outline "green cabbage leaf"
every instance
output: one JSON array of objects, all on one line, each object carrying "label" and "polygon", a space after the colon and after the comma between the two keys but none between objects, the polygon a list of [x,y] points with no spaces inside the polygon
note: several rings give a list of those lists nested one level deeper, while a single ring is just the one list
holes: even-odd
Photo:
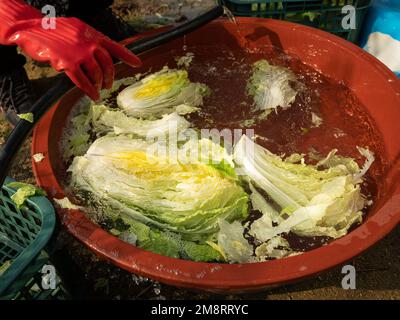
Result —
[{"label": "green cabbage leaf", "polygon": [[27,183],[17,182],[13,182],[6,184],[8,185],[6,186],[11,188],[16,189],[16,192],[10,197],[19,209],[26,201],[28,199],[31,197],[38,196],[46,196],[46,192],[42,189],[35,186]]}]

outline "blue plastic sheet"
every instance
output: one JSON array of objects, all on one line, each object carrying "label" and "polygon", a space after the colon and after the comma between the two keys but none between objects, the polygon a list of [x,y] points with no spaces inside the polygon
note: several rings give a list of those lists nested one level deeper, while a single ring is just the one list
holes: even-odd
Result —
[{"label": "blue plastic sheet", "polygon": [[400,0],[375,0],[372,7],[370,9],[366,22],[365,22],[361,45],[364,49],[375,56],[391,69],[396,75],[400,77]]}]

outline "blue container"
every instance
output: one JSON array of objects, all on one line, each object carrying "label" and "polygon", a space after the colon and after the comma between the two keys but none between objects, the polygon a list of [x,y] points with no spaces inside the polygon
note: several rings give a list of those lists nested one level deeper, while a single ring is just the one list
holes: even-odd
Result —
[{"label": "blue container", "polygon": [[374,0],[373,4],[369,11],[367,19],[364,27],[361,45],[364,49],[375,56],[391,69],[398,76],[400,76],[400,0]]}]

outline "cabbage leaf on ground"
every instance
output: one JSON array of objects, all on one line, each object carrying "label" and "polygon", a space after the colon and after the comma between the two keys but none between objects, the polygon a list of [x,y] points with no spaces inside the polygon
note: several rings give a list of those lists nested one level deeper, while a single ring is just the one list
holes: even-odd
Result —
[{"label": "cabbage leaf on ground", "polygon": [[30,197],[39,196],[46,196],[46,192],[42,189],[35,186],[27,183],[17,182],[11,182],[6,185],[12,189],[16,189],[16,191],[11,197],[11,198],[18,208],[22,207],[26,200],[30,198]]}]

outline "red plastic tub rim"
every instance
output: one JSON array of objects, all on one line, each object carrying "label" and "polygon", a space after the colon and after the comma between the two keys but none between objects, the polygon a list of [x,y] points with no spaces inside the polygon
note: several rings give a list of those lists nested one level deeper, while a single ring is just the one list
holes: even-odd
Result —
[{"label": "red plastic tub rim", "polygon": [[[390,232],[400,222],[400,188],[397,183],[400,172],[398,158],[400,151],[400,142],[392,140],[398,132],[396,121],[389,121],[395,116],[400,120],[400,110],[396,111],[395,106],[400,107],[400,82],[391,71],[376,59],[354,45],[333,35],[308,27],[281,21],[252,18],[240,18],[239,23],[243,24],[244,30],[256,29],[265,25],[270,30],[279,34],[279,39],[286,51],[305,54],[303,61],[323,71],[332,59],[330,52],[346,54],[357,72],[363,69],[366,74],[343,77],[356,94],[361,91],[364,95],[358,98],[365,104],[371,105],[371,98],[376,104],[385,103],[386,108],[381,114],[373,108],[368,110],[383,126],[387,134],[384,138],[387,157],[392,166],[385,179],[384,184],[389,186],[387,192],[376,204],[374,213],[368,216],[365,222],[347,235],[324,246],[296,256],[259,263],[237,264],[201,263],[166,257],[140,249],[122,241],[102,229],[91,221],[80,210],[68,210],[57,208],[59,218],[68,231],[93,251],[125,270],[172,285],[214,291],[234,291],[255,290],[306,278],[347,261],[359,254],[377,242]],[[65,194],[57,178],[56,167],[57,151],[50,147],[62,137],[60,128],[53,132],[54,127],[60,120],[60,105],[76,101],[82,93],[75,89],[70,92],[45,115],[34,131],[32,145],[32,154],[43,153],[45,157],[41,162],[32,162],[37,183],[47,191],[50,198],[64,198]],[[187,36],[187,42],[191,40],[201,42],[219,28],[230,29],[229,22],[219,19]],[[334,51],[328,51],[325,56],[318,57],[321,62],[317,66],[311,56],[307,59],[306,46],[298,50],[299,43],[308,41],[315,42]],[[339,78],[343,76],[342,71],[336,67],[330,70]],[[365,77],[365,83],[352,83],[352,78]],[[302,35],[307,36],[301,41],[295,39]],[[368,92],[373,84],[375,93]],[[346,59],[339,59],[338,66]]]}]

